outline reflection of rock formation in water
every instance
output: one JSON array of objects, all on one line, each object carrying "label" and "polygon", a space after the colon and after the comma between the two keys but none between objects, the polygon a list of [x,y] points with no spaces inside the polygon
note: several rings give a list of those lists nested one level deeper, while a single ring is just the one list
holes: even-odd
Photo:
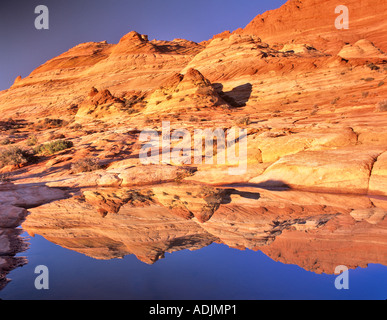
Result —
[{"label": "reflection of rock formation in water", "polygon": [[26,209],[35,206],[57,199],[65,197],[65,192],[58,189],[53,189],[43,186],[36,185],[18,186],[10,183],[2,182],[0,184],[0,290],[3,289],[10,280],[6,278],[7,274],[14,269],[27,263],[26,257],[16,257],[17,254],[26,250],[28,246],[27,242],[20,235],[24,230],[17,229],[28,213]]},{"label": "reflection of rock formation in water", "polygon": [[107,190],[88,190],[81,196],[50,203],[30,210],[32,214],[27,219],[23,226],[30,234],[40,234],[50,241],[65,247],[98,259],[108,259],[122,257],[129,254],[135,254],[142,262],[153,263],[163,257],[165,252],[172,252],[185,249],[196,250],[215,242],[241,249],[260,250],[274,259],[289,264],[296,264],[307,270],[316,272],[333,273],[335,266],[343,264],[353,268],[371,263],[387,264],[387,201],[358,196],[319,194],[294,191],[270,191],[248,187],[224,190],[194,185],[175,185],[167,184],[134,191],[129,189]]},{"label": "reflection of rock formation in water", "polygon": [[14,255],[27,249],[27,245],[23,238],[19,237],[23,230],[18,229],[4,228],[0,228],[0,291],[4,288],[10,280],[6,278],[7,274],[14,269],[27,263],[26,258],[22,257],[17,257]]}]

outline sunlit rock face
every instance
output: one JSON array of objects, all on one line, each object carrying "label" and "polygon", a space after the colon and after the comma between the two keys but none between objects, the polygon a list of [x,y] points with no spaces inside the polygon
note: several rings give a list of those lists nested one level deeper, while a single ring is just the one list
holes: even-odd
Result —
[{"label": "sunlit rock face", "polygon": [[[237,34],[250,34],[257,35],[265,41],[270,43],[281,42],[309,43],[317,48],[332,52],[336,52],[341,49],[342,44],[346,42],[355,42],[362,38],[367,38],[387,52],[387,44],[384,30],[386,26],[386,22],[383,15],[387,8],[387,4],[382,0],[370,0],[361,2],[352,0],[345,0],[338,3],[333,0],[324,1],[306,0],[289,0],[281,8],[266,12],[252,20],[244,29],[239,29],[234,32]],[[338,31],[335,27],[335,21],[341,11],[337,14],[335,10],[339,5],[343,5],[349,8],[350,16],[349,18],[350,24],[348,29],[342,29]],[[369,24],[374,24],[375,28],[372,30],[368,29]]]},{"label": "sunlit rock face", "polygon": [[[55,243],[97,259],[108,259],[119,258],[132,254],[145,263],[154,263],[168,253],[186,249],[196,250],[214,243],[222,243],[230,247],[240,249],[260,250],[275,260],[291,264],[296,264],[307,270],[319,273],[333,273],[335,266],[343,264],[353,268],[366,266],[370,263],[387,264],[386,258],[387,208],[384,201],[371,200],[367,197],[341,195],[317,194],[295,191],[270,191],[254,188],[228,188],[221,191],[217,188],[203,187],[199,185],[184,186],[167,184],[149,188],[108,190],[89,190],[84,192],[82,196],[53,202],[30,210],[31,213],[22,225],[31,235],[38,234]],[[212,214],[205,219],[197,213],[205,214],[206,210],[212,210]]]},{"label": "sunlit rock face", "polygon": [[[144,168],[139,161],[141,131],[148,129],[164,135],[162,123],[169,120],[172,129],[185,130],[193,135],[194,130],[243,128],[247,130],[248,148],[245,171],[237,176],[229,176],[227,165],[190,164],[195,172],[184,177],[184,181],[194,181],[217,185],[228,183],[280,184],[295,188],[327,192],[385,194],[386,167],[384,159],[387,123],[385,98],[387,94],[386,65],[385,1],[377,0],[358,1],[347,0],[340,4],[350,8],[350,29],[337,30],[335,26],[337,4],[333,1],[291,0],[281,7],[258,16],[243,29],[222,33],[201,44],[179,38],[172,41],[150,40],[146,35],[132,31],[123,36],[117,44],[109,44],[105,41],[80,44],[43,64],[26,77],[18,77],[12,87],[0,93],[0,140],[21,148],[32,148],[30,137],[38,144],[64,137],[74,144],[73,149],[38,158],[36,162],[19,165],[0,165],[0,173],[10,173],[20,184],[41,182],[54,187],[130,186],[132,180],[139,184],[152,183],[154,175],[148,173],[149,179],[139,176],[138,172],[155,170],[155,175],[164,182],[173,180],[174,169],[163,167]],[[84,157],[91,157],[103,163],[100,171],[72,175],[71,166]],[[7,147],[0,145],[0,151]]]},{"label": "sunlit rock face", "polygon": [[9,112],[9,116],[15,116],[13,111],[16,107],[19,112],[25,112],[25,116],[32,111],[35,117],[40,116],[44,117],[48,112],[66,115],[69,106],[81,103],[87,96],[91,87],[95,87],[101,90],[108,88],[113,94],[121,96],[131,90],[147,90],[156,88],[164,81],[174,74],[184,68],[195,55],[202,50],[202,46],[191,41],[179,39],[172,41],[149,41],[146,35],[141,35],[133,31],[122,37],[118,44],[109,44],[105,42],[91,42],[80,44],[60,55],[48,61],[36,69],[28,76],[22,79],[17,79],[11,89],[1,93],[0,104],[2,110]]},{"label": "sunlit rock face", "polygon": [[[0,160],[0,224],[1,230],[0,273],[4,280],[7,272],[22,263],[14,255],[23,247],[11,233],[20,223],[31,235],[38,234],[55,243],[98,259],[111,259],[133,254],[143,262],[152,264],[169,252],[200,249],[215,242],[239,249],[259,250],[276,260],[297,265],[314,272],[332,273],[334,266],[342,264],[353,268],[371,263],[386,264],[386,200],[387,172],[386,147],[387,107],[386,60],[387,44],[385,15],[387,2],[383,0],[344,0],[341,4],[350,7],[350,29],[340,30],[335,29],[335,1],[289,0],[283,7],[258,16],[243,29],[223,33],[199,44],[182,38],[171,41],[149,40],[147,36],[134,31],[123,36],[117,44],[109,44],[105,41],[80,44],[43,64],[26,77],[17,77],[12,87],[0,93],[0,152],[7,150],[8,144],[30,151],[43,143],[66,139],[74,146],[48,154],[37,154],[16,164],[2,156]],[[156,163],[144,164],[140,158],[143,144],[140,138],[145,129],[157,134],[158,141],[166,136],[163,122],[168,122],[171,130],[186,130],[192,137],[196,129],[244,129],[247,140],[246,170],[238,175],[230,175],[229,170],[236,162],[170,164],[165,156],[173,146],[157,145]],[[211,160],[227,151],[212,151]],[[82,167],[78,165],[85,159],[90,161]],[[205,159],[204,148],[199,157]]]}]

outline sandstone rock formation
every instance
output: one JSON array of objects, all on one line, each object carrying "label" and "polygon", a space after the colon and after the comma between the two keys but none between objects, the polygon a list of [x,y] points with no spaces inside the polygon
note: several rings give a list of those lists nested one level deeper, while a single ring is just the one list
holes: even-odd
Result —
[{"label": "sandstone rock formation", "polygon": [[[334,26],[335,14],[333,1],[291,0],[280,8],[256,17],[246,28],[217,35],[212,40],[199,44],[183,39],[176,39],[172,41],[149,40],[147,36],[133,31],[122,37],[118,44],[109,44],[105,41],[81,44],[44,64],[0,94],[0,103],[5,131],[1,138],[24,148],[28,142],[27,136],[36,135],[38,140],[47,141],[56,136],[67,136],[74,142],[76,147],[29,168],[35,174],[44,174],[53,186],[59,179],[66,187],[82,178],[70,176],[71,163],[86,156],[96,157],[106,166],[115,166],[117,171],[128,171],[127,167],[118,168],[127,160],[134,166],[141,164],[136,159],[141,147],[137,135],[147,126],[161,132],[160,125],[165,120],[172,121],[172,128],[183,128],[192,133],[194,129],[216,128],[227,129],[237,126],[248,127],[248,169],[239,177],[229,177],[226,166],[193,166],[197,176],[186,176],[186,180],[200,180],[214,184],[248,182],[260,183],[267,179],[274,180],[274,172],[287,171],[290,167],[286,164],[293,156],[301,167],[306,160],[315,165],[332,162],[333,157],[340,154],[335,160],[346,162],[352,146],[360,160],[376,157],[384,151],[386,121],[383,112],[375,112],[375,105],[386,95],[385,38],[380,31],[385,23],[381,16],[385,3],[377,0],[358,2],[347,0],[345,4],[351,8],[351,29],[338,31]],[[325,174],[308,180],[300,176],[301,172],[293,176],[287,176],[286,185],[297,187],[308,187],[324,179]],[[368,192],[367,182],[370,178],[372,161],[366,161],[358,191],[348,184],[347,192]],[[122,179],[114,172],[101,173],[99,185],[120,185]],[[44,120],[59,114],[63,125],[35,130]],[[12,166],[2,169],[26,181],[18,167]],[[331,175],[343,175],[336,180],[348,180],[343,171],[332,169]],[[336,186],[328,181],[318,185],[330,188]],[[10,117],[15,117],[17,125],[5,121]],[[7,135],[14,127],[19,129],[18,134]],[[371,179],[372,189],[382,189],[374,185],[378,179]],[[34,175],[30,175],[27,181],[37,182]],[[245,119],[248,125],[238,122],[238,118]],[[298,29],[295,37],[288,36]],[[305,168],[304,175],[311,173]],[[350,161],[351,170],[356,170]],[[375,177],[381,176],[375,170]],[[93,174],[86,174],[88,180]]]},{"label": "sandstone rock formation", "polygon": [[377,159],[373,166],[369,184],[369,193],[371,194],[382,195],[386,196],[387,194],[387,152],[383,152]]},{"label": "sandstone rock formation", "polygon": [[387,55],[382,51],[378,48],[371,42],[368,40],[362,39],[351,45],[345,45],[337,55],[341,57],[346,60],[359,58],[362,59],[387,59]]},{"label": "sandstone rock formation", "polygon": [[377,149],[364,151],[364,148],[342,148],[335,150],[309,151],[300,152],[293,155],[283,157],[271,166],[261,175],[256,178],[251,179],[250,182],[255,183],[268,184],[272,186],[282,185],[299,188],[307,188],[308,190],[344,193],[357,193],[364,194],[368,193],[369,182],[373,165],[378,156],[382,153],[384,149]]},{"label": "sandstone rock formation", "polygon": [[76,117],[80,118],[85,117],[90,117],[98,119],[103,118],[108,118],[113,116],[117,116],[123,108],[124,102],[123,100],[115,97],[107,89],[99,91],[93,87],[89,93],[88,97],[83,101],[79,105],[77,110]]},{"label": "sandstone rock formation", "polygon": [[[356,1],[350,0],[345,0],[338,3],[332,0],[325,1],[305,0],[292,0],[287,2],[279,9],[270,11],[258,16],[249,23],[245,28],[236,30],[235,34],[251,34],[260,36],[265,41],[270,43],[291,41],[301,43],[309,43],[319,49],[323,49],[332,52],[340,50],[342,43],[356,41],[362,38],[367,38],[383,50],[387,50],[387,44],[385,36],[383,34],[386,26],[386,22],[384,18],[384,13],[387,7],[385,2],[381,0]],[[340,15],[335,13],[335,8],[339,5],[344,5],[348,7],[350,12],[350,25],[349,29],[336,30],[335,26],[335,20]],[[368,28],[370,24],[375,25],[372,30]]]},{"label": "sandstone rock formation", "polygon": [[[105,41],[83,43],[48,61],[24,78],[17,78],[12,87],[0,93],[0,187],[1,225],[13,228],[23,220],[27,210],[31,213],[23,227],[54,242],[96,258],[107,259],[133,254],[143,261],[153,263],[167,252],[185,249],[198,249],[213,242],[224,243],[231,247],[261,250],[276,260],[297,264],[308,270],[331,273],[333,264],[346,264],[353,267],[376,263],[386,264],[386,226],[387,146],[386,119],[387,73],[386,0],[344,0],[341,4],[350,7],[350,29],[335,29],[336,1],[290,0],[281,8],[259,15],[243,29],[222,33],[199,44],[182,38],[171,41],[154,40],[134,31],[123,36],[117,44],[109,44]],[[166,147],[161,142],[166,134],[162,125],[166,121],[172,130],[183,131],[193,136],[195,130],[215,130],[244,129],[247,140],[246,167],[239,175],[230,175],[229,169],[238,165],[234,158],[223,163],[189,162],[181,164],[171,163],[166,156],[179,142],[175,141]],[[144,142],[139,139],[145,128],[156,134],[154,162],[146,165],[139,159]],[[72,147],[44,155],[32,151],[41,144],[62,139],[72,142]],[[208,153],[203,147],[198,158],[214,160],[228,151],[215,148]],[[30,157],[11,159],[5,155],[11,145]],[[97,165],[73,170],[82,159]],[[240,135],[231,145],[241,151]],[[221,139],[213,137],[214,146],[222,145]],[[192,141],[186,147],[192,151],[196,147]],[[280,191],[266,190],[280,187]]]},{"label": "sandstone rock formation", "polygon": [[179,74],[175,74],[150,96],[147,106],[144,111],[145,114],[150,113],[154,113],[161,114],[165,112],[181,111],[186,112],[189,110],[198,110],[202,108],[217,107],[222,107],[226,108],[230,107],[224,102],[208,80],[197,70],[191,68],[183,75]]},{"label": "sandstone rock formation", "polygon": [[[295,191],[270,191],[254,188],[229,188],[220,193],[214,193],[215,189],[204,189],[199,185],[183,186],[167,184],[155,187],[133,190],[111,189],[86,191],[83,196],[54,202],[32,209],[23,226],[31,235],[38,234],[55,243],[98,259],[110,259],[132,254],[145,263],[154,263],[166,253],[186,249],[195,250],[216,242],[240,249],[260,250],[276,260],[301,266],[307,270],[332,274],[336,265],[343,264],[353,268],[366,267],[368,263],[377,263],[386,264],[386,256],[387,209],[365,197],[342,195],[319,194]],[[204,211],[199,208],[207,205],[217,203],[212,214],[203,221],[196,214]],[[103,215],[95,209],[102,206],[110,211]],[[54,216],[60,215],[62,219],[55,219]],[[119,200],[127,199],[124,203]]]},{"label": "sandstone rock formation", "polygon": [[72,105],[81,103],[86,97],[91,87],[106,88],[115,96],[120,96],[133,89],[150,90],[158,87],[161,83],[180,70],[202,49],[200,45],[190,41],[179,39],[171,42],[161,41],[148,41],[146,35],[140,35],[136,32],[131,32],[120,40],[118,44],[109,44],[105,41],[80,44],[67,52],[47,62],[35,70],[31,74],[15,84],[11,89],[0,94],[0,103],[4,116],[15,117],[15,108],[26,116],[31,115],[43,117],[48,113],[56,113],[66,117],[66,111]]}]

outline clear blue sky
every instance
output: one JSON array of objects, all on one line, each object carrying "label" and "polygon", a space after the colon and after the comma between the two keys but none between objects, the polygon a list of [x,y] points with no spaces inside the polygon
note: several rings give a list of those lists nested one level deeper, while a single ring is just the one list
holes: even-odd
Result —
[{"label": "clear blue sky", "polygon": [[[182,38],[198,42],[209,39],[215,34],[228,30],[232,31],[240,27],[244,27],[257,15],[266,11],[280,7],[287,0],[133,0],[38,0],[1,0],[0,8],[0,90],[8,89],[18,75],[27,76],[36,68],[48,60],[83,42],[106,40],[110,43],[117,43],[122,36],[133,30],[143,34],[149,34],[149,39],[170,40],[177,38]],[[45,5],[49,8],[50,30],[35,30],[34,21],[37,16],[34,12],[36,5]]]}]

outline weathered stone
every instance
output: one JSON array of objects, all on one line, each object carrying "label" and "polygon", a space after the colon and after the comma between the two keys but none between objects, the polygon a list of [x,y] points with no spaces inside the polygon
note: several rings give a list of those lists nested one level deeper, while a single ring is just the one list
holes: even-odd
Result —
[{"label": "weathered stone", "polygon": [[369,184],[369,193],[375,195],[383,195],[387,196],[387,152],[385,152],[379,156],[373,166]]},{"label": "weathered stone", "polygon": [[250,180],[250,182],[265,185],[277,187],[282,186],[286,186],[317,191],[319,190],[332,191],[340,193],[359,193],[364,194],[368,193],[369,180],[372,168],[376,159],[382,151],[381,149],[370,149],[364,148],[343,148],[334,150],[312,151],[306,151],[283,157],[268,168],[262,175]]}]

